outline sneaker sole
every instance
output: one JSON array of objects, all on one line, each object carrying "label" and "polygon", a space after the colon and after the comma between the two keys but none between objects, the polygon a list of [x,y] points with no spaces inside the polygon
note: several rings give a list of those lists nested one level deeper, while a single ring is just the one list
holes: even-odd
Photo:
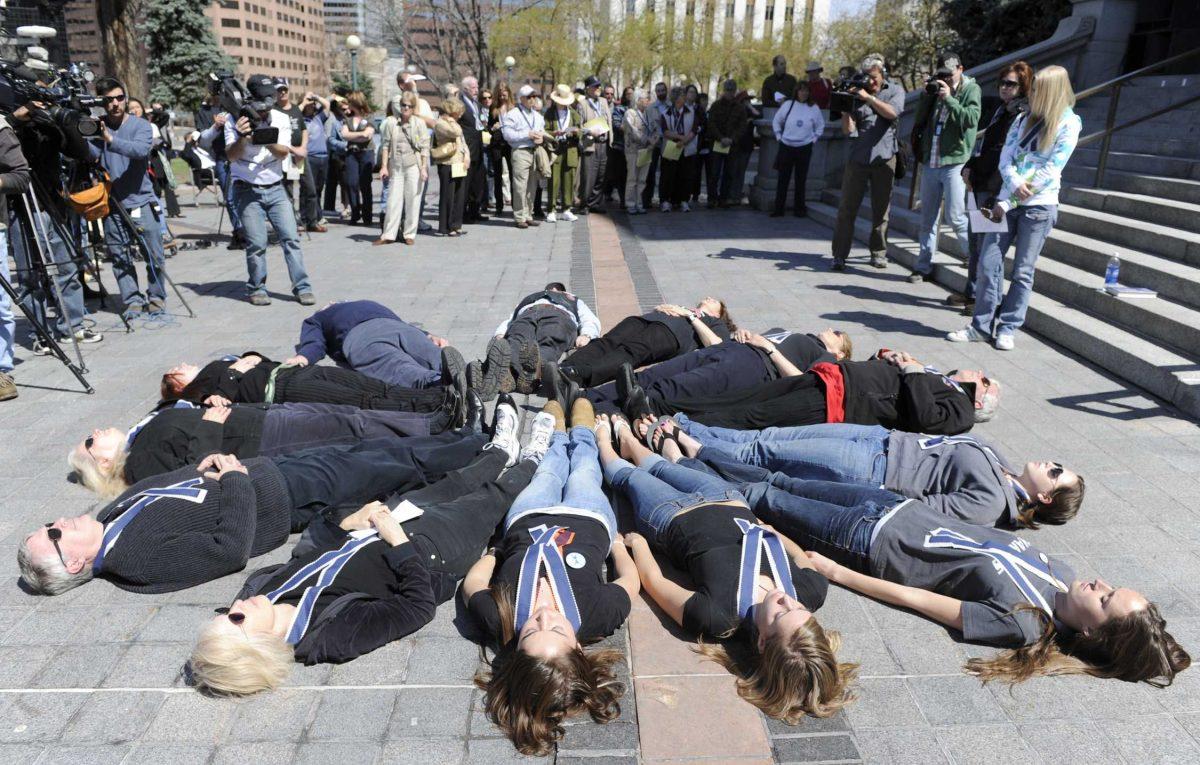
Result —
[{"label": "sneaker sole", "polygon": [[488,390],[501,390],[502,383],[505,377],[511,378],[510,366],[511,362],[511,347],[507,340],[500,338],[493,338],[489,343],[485,361],[483,367],[484,381]]},{"label": "sneaker sole", "polygon": [[461,353],[450,345],[442,349],[442,376],[443,384],[454,386],[465,401],[467,384],[465,380],[466,368],[466,363]]},{"label": "sneaker sole", "polygon": [[467,376],[468,386],[475,391],[482,401],[486,402],[490,401],[496,397],[498,391],[494,386],[489,387],[487,379],[483,371],[483,365],[481,361],[476,360],[469,363],[466,371]]}]

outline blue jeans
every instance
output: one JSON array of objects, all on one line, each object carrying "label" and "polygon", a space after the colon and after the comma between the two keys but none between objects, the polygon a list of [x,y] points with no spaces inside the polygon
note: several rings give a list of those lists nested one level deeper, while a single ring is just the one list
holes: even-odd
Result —
[{"label": "blue jeans", "polygon": [[[71,259],[71,253],[53,225],[47,212],[42,212],[39,216],[41,223],[39,230],[43,227],[49,236],[50,258],[58,267],[54,280],[61,295],[66,314],[57,316],[54,326],[58,336],[65,337],[81,327],[85,312],[82,282],[78,279],[79,265]],[[47,314],[47,305],[53,301],[53,295],[43,295],[35,279],[28,284],[33,288],[27,293],[23,307],[44,326],[50,326]],[[12,230],[13,255],[19,272],[29,273],[30,261],[23,230],[24,224],[21,216],[14,215]],[[30,273],[27,278],[34,279]]]},{"label": "blue jeans", "polygon": [[294,211],[281,183],[267,187],[256,187],[246,183],[234,182],[233,189],[235,204],[242,222],[247,240],[246,255],[248,275],[247,288],[248,294],[266,294],[267,263],[266,258],[266,248],[269,241],[265,222],[269,219],[279,239],[292,284],[292,290],[295,295],[311,292],[311,288],[301,252]]},{"label": "blue jeans", "polygon": [[703,444],[701,455],[713,451],[744,463],[783,473],[796,478],[876,485],[882,485],[886,472],[886,455],[889,431],[881,426],[829,424],[746,431],[709,427],[689,421],[686,431]]},{"label": "blue jeans", "polygon": [[937,248],[940,215],[944,201],[946,219],[958,238],[963,256],[969,256],[970,251],[969,234],[969,224],[965,202],[966,186],[961,176],[962,164],[932,168],[926,165],[921,168],[921,228],[919,237],[920,251],[914,270],[925,275],[932,271],[932,255]]},{"label": "blue jeans", "polygon": [[651,455],[643,464],[641,470],[622,458],[609,463],[604,468],[605,475],[614,487],[624,491],[633,506],[637,530],[654,546],[663,547],[663,535],[679,513],[702,504],[724,502],[745,502],[745,498],[728,482],[712,474],[671,463],[656,455]]},{"label": "blue jeans", "polygon": [[[5,373],[13,371],[13,351],[15,327],[15,322],[11,302],[6,291],[0,290],[0,371]],[[0,278],[11,285],[12,281],[6,254],[0,257]],[[7,248],[8,233],[7,229],[0,229],[0,253],[5,253]]]},{"label": "blue jeans", "polygon": [[[140,229],[141,237],[149,253],[150,261],[147,265],[147,287],[144,295],[140,290],[133,256],[140,251],[136,243],[131,241],[124,226],[112,214],[104,219],[105,239],[122,300],[126,307],[145,306],[149,300],[165,304],[166,294],[161,275],[164,259],[161,225],[151,204],[147,203],[138,208],[127,209],[134,226]],[[117,200],[110,200],[110,204],[117,204]]]},{"label": "blue jeans", "polygon": [[243,231],[242,222],[234,200],[232,182],[229,170],[229,163],[227,159],[221,158],[216,160],[214,171],[221,189],[232,228],[236,234]]},{"label": "blue jeans", "polygon": [[[1057,205],[1039,205],[1028,207],[1016,207],[1007,213],[1008,232],[986,235],[980,254],[977,270],[975,296],[976,302],[972,325],[977,331],[986,336],[1012,334],[1023,325],[1032,292],[1036,262],[1057,218]],[[1004,270],[1004,255],[1015,241],[1015,254],[1009,289],[1002,297]]]},{"label": "blue jeans", "polygon": [[505,521],[506,529],[523,516],[545,512],[556,515],[576,515],[597,520],[608,529],[611,543],[617,532],[617,519],[610,503],[602,488],[602,476],[594,433],[589,427],[577,426],[571,429],[569,434],[557,432],[553,435],[550,448],[542,460],[530,483],[519,494],[508,511]]}]

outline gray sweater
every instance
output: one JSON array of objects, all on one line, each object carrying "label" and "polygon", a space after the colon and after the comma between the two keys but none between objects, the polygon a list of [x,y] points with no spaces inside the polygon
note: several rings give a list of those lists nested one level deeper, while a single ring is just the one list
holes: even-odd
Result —
[{"label": "gray sweater", "polygon": [[930,436],[899,431],[891,431],[888,442],[885,488],[910,497],[923,499],[925,503],[945,514],[976,525],[989,526],[1015,526],[1020,505],[1007,473],[1017,473],[996,448],[984,439],[974,436]]},{"label": "gray sweater", "polygon": [[[0,116],[0,232],[8,228],[8,213],[7,194],[22,194],[30,186],[30,171],[17,137],[4,117]],[[0,253],[1,257],[7,257],[7,253]]]}]

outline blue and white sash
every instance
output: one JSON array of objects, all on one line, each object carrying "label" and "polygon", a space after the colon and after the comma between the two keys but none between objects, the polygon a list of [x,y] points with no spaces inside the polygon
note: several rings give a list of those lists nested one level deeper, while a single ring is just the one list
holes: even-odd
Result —
[{"label": "blue and white sash", "polygon": [[1027,541],[1017,538],[1005,546],[991,541],[979,542],[958,532],[944,528],[937,528],[927,535],[924,544],[925,548],[949,548],[971,552],[991,558],[998,573],[1009,577],[1028,602],[1053,617],[1053,604],[1048,602],[1036,585],[1035,580],[1039,579],[1061,591],[1066,591],[1069,587],[1052,573],[1047,556],[1031,548]]},{"label": "blue and white sash", "polygon": [[972,444],[981,450],[1001,471],[1008,479],[1019,502],[1027,505],[1031,500],[1029,493],[1016,479],[1004,465],[1002,461],[995,451],[975,438],[967,435],[957,435],[955,436],[937,436],[927,437],[917,440],[920,448],[925,450],[963,443]]},{"label": "blue and white sash", "polygon": [[325,588],[332,584],[336,577],[353,556],[364,547],[379,540],[378,535],[349,540],[336,550],[327,551],[300,569],[277,588],[265,595],[273,604],[283,595],[295,589],[315,575],[317,580],[305,589],[296,607],[297,612],[286,638],[287,643],[294,646],[300,642],[308,628],[316,602]]},{"label": "blue and white sash", "polygon": [[131,503],[117,518],[105,525],[101,546],[93,562],[93,570],[97,575],[101,572],[104,559],[121,534],[124,528],[144,509],[160,499],[169,498],[180,499],[198,504],[202,504],[207,494],[207,489],[196,488],[204,481],[198,477],[185,480],[166,487],[147,489],[126,499],[122,504]]},{"label": "blue and white sash", "polygon": [[541,525],[528,530],[534,541],[525,551],[520,570],[515,601],[515,628],[518,632],[533,612],[536,601],[539,577],[544,564],[554,598],[564,616],[568,619],[577,632],[581,626],[581,617],[561,551],[555,541],[558,531],[567,531],[566,527]]},{"label": "blue and white sash", "polygon": [[166,407],[157,410],[151,413],[137,423],[128,431],[125,441],[125,449],[128,451],[136,437],[147,424],[166,409],[190,409],[199,408],[199,405],[193,403],[185,400],[178,400],[170,407]]},{"label": "blue and white sash", "polygon": [[948,386],[953,388],[962,394],[966,395],[965,391],[959,383],[947,375],[943,374],[937,368],[927,365],[923,368],[926,373],[939,375]]},{"label": "blue and white sash", "polygon": [[753,598],[761,562],[762,553],[764,548],[775,584],[795,599],[796,593],[791,573],[791,567],[781,540],[775,532],[741,518],[735,520],[744,535],[741,550],[741,558],[737,596],[737,610],[739,619],[744,619],[754,605]]}]

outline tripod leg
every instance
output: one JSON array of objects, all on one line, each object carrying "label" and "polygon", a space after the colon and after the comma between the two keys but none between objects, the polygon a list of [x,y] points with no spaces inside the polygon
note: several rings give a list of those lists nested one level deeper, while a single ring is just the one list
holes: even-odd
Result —
[{"label": "tripod leg", "polygon": [[167,275],[165,264],[155,264],[143,233],[134,223],[128,212],[119,204],[114,204],[111,209],[116,213],[118,219],[124,227],[130,238],[145,260],[148,272],[155,275],[155,280],[161,278],[171,287],[191,318],[195,318],[195,314],[172,279]]},{"label": "tripod leg", "polygon": [[0,288],[5,291],[14,305],[20,309],[43,344],[59,361],[63,363],[84,388],[88,394],[93,394],[95,390],[84,376],[86,370],[74,364],[54,338],[51,333],[46,330],[20,301],[16,292],[7,280],[0,276]]}]

